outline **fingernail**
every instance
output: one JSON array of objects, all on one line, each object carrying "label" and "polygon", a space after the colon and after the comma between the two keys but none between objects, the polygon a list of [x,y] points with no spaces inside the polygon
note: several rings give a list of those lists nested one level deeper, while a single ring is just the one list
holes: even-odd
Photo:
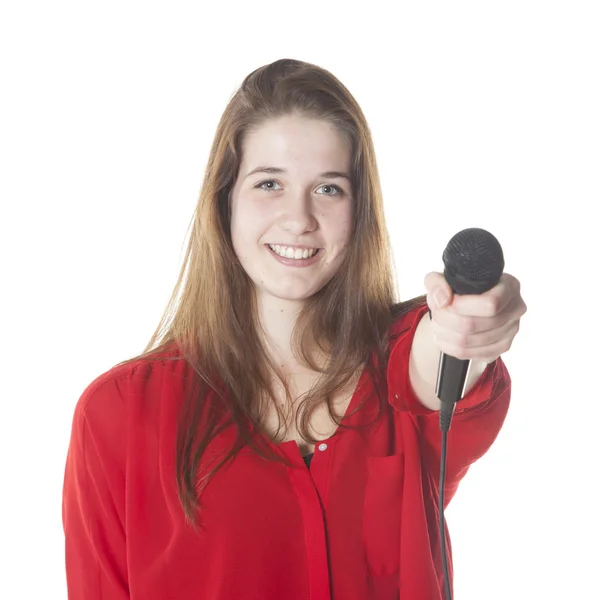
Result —
[{"label": "fingernail", "polygon": [[445,290],[442,288],[436,288],[433,293],[434,299],[438,307],[442,307],[446,305],[449,297]]}]

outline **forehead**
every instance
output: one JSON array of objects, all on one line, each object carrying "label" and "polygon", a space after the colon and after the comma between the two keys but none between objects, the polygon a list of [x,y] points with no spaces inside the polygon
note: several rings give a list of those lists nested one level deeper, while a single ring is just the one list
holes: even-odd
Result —
[{"label": "forehead", "polygon": [[310,168],[313,164],[315,169],[348,169],[351,158],[351,145],[348,137],[326,121],[301,117],[283,117],[267,120],[247,134],[242,145],[242,163],[244,167],[251,168],[257,164],[270,164],[280,167],[283,162],[288,169],[296,166]]}]

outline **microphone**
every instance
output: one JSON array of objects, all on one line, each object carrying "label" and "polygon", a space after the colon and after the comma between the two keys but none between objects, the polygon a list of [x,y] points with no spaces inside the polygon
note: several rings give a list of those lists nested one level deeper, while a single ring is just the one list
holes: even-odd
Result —
[{"label": "microphone", "polygon": [[[452,237],[443,253],[444,275],[454,294],[462,295],[471,294],[481,294],[496,286],[504,270],[504,258],[502,249],[497,239],[488,231],[478,228],[469,228],[461,231]],[[449,430],[455,405],[463,396],[471,360],[458,359],[441,352],[438,369],[436,393],[441,402],[440,413],[440,427],[443,432]]]},{"label": "microphone", "polygon": [[[471,294],[481,294],[496,286],[504,270],[504,259],[502,249],[498,241],[491,233],[479,228],[469,228],[459,232],[449,241],[442,258],[445,266],[444,275],[454,294],[462,295]],[[441,448],[440,463],[439,505],[440,525],[440,541],[445,583],[445,596],[448,600],[452,598],[445,540],[444,500],[447,441],[448,432],[456,403],[463,397],[471,360],[458,359],[441,352],[438,369],[436,393],[441,402],[440,409]]]}]

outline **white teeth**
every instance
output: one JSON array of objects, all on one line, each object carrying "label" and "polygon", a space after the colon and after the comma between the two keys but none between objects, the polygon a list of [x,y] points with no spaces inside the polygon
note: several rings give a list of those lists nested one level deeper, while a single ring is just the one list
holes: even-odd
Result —
[{"label": "white teeth", "polygon": [[306,259],[314,256],[319,249],[295,249],[291,247],[282,246],[278,245],[269,245],[270,248],[279,255],[283,257],[295,259]]}]

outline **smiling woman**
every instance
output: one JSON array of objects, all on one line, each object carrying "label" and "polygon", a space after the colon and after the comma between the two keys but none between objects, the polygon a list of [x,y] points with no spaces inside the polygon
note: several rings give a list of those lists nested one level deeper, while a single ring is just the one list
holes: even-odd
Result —
[{"label": "smiling woman", "polygon": [[447,505],[471,464],[492,446],[509,405],[510,379],[499,354],[509,347],[524,311],[517,280],[508,276],[482,297],[455,297],[439,272],[426,277],[428,296],[401,303],[395,295],[389,242],[373,145],[366,119],[353,96],[330,72],[311,64],[285,58],[250,72],[224,111],[213,143],[184,262],[168,308],[142,355],[126,360],[96,378],[85,390],[76,407],[65,473],[63,506],[69,600],[160,600],[171,599],[222,600],[442,600],[443,565],[437,548],[448,531],[438,523],[440,444],[437,398],[433,392],[439,352],[450,349],[473,362],[468,390],[454,414],[444,490]]},{"label": "smiling woman", "polygon": [[[267,121],[247,135],[242,146],[242,159],[239,176],[232,190],[231,205],[231,234],[234,251],[254,285],[261,314],[274,313],[280,309],[289,311],[291,303],[307,299],[324,287],[332,278],[344,257],[351,233],[352,221],[352,191],[348,174],[344,180],[348,184],[345,190],[332,179],[342,179],[339,174],[350,171],[351,145],[347,137],[325,121],[295,116],[287,116]],[[263,319],[269,337],[283,343],[280,324]],[[277,179],[263,180],[265,172],[277,175]],[[255,167],[264,164],[278,164],[278,167]],[[265,250],[265,246],[274,246],[275,252]]]}]

